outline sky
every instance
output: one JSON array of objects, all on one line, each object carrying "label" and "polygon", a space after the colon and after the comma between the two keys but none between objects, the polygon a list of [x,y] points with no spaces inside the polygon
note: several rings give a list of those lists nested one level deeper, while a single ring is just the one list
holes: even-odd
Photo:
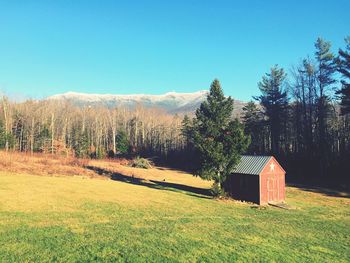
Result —
[{"label": "sky", "polygon": [[303,58],[314,53],[314,43],[318,36],[332,42],[334,52],[345,46],[344,39],[350,32],[350,0],[310,0],[306,1],[290,0],[258,0],[250,1],[200,0],[152,1],[58,0],[32,1],[0,0],[0,91],[14,99],[33,98],[41,98],[70,91],[92,93],[131,94],[137,93],[150,94],[162,94],[168,92],[191,92],[208,89],[213,79],[218,78],[226,95],[246,101],[259,94],[257,84],[261,78],[273,65],[278,64],[288,70]]}]

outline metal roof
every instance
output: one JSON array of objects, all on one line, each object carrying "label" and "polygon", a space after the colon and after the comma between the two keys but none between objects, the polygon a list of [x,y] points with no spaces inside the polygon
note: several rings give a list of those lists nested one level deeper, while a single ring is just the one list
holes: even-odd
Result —
[{"label": "metal roof", "polygon": [[273,156],[258,156],[246,155],[242,155],[240,161],[232,173],[246,174],[253,175],[259,175],[268,162],[272,157]]}]

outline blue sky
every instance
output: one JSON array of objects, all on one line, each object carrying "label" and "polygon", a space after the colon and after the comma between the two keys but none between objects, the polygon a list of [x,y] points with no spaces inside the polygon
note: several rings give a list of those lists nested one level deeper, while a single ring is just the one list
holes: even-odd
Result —
[{"label": "blue sky", "polygon": [[189,92],[207,89],[214,78],[219,78],[226,94],[242,100],[249,100],[251,96],[259,94],[257,83],[273,64],[278,64],[287,69],[307,55],[313,55],[315,39],[320,36],[332,42],[334,51],[344,46],[344,37],[350,34],[350,0],[318,1],[314,0],[304,1],[259,0],[251,1],[208,1],[204,0],[192,1],[96,1],[62,0],[30,1],[0,0],[0,91],[15,98],[31,97],[38,98],[69,91],[93,93],[108,93],[123,94],[136,93],[159,94],[170,91]]}]

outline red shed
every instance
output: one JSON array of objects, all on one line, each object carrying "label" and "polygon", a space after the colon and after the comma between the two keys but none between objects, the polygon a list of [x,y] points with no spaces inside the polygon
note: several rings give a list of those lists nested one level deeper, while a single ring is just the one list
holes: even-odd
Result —
[{"label": "red shed", "polygon": [[231,175],[226,180],[224,186],[227,192],[235,199],[253,202],[261,205],[265,205],[269,203],[279,203],[285,201],[285,171],[273,156],[252,156],[244,155]]}]

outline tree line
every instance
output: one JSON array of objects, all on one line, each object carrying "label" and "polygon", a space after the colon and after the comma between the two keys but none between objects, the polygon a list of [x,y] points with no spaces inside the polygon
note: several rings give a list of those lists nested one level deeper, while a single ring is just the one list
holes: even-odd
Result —
[{"label": "tree line", "polygon": [[126,108],[90,107],[78,107],[67,101],[42,100],[38,101],[30,100],[20,103],[11,102],[4,96],[1,101],[0,130],[0,148],[7,150],[12,150],[31,153],[38,152],[53,154],[60,154],[85,158],[98,158],[113,157],[117,155],[142,154],[165,156],[184,147],[184,141],[181,135],[181,125],[182,117],[177,115],[171,115],[159,109],[149,109],[139,105],[132,109]]},{"label": "tree line", "polygon": [[289,77],[283,68],[274,65],[258,84],[261,94],[254,97],[254,101],[249,102],[244,108],[243,119],[246,133],[251,135],[252,142],[247,151],[252,154],[274,154],[281,160],[290,175],[299,180],[310,181],[317,183],[332,182],[350,185],[349,167],[350,151],[350,37],[346,37],[345,41],[346,49],[339,49],[338,54],[334,54],[331,50],[331,43],[320,38],[316,41],[314,55],[301,60],[299,64],[292,68]]}]

